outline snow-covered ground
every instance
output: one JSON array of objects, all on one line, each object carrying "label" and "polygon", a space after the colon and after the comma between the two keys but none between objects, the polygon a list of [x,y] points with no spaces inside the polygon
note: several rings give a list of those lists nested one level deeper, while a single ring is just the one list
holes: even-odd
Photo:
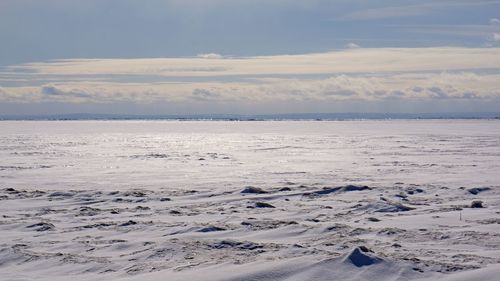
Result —
[{"label": "snow-covered ground", "polygon": [[500,268],[500,120],[394,120],[390,121],[342,121],[336,122],[298,121],[262,122],[102,121],[0,122],[0,280],[207,280],[497,280]]}]

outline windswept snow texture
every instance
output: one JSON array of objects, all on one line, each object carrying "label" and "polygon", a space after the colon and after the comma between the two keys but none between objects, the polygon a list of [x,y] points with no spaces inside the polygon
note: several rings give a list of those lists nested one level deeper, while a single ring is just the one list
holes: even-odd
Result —
[{"label": "windswept snow texture", "polygon": [[500,120],[397,120],[393,121],[281,122],[107,121],[0,122],[0,280],[213,280],[289,280],[498,280],[500,270]]}]

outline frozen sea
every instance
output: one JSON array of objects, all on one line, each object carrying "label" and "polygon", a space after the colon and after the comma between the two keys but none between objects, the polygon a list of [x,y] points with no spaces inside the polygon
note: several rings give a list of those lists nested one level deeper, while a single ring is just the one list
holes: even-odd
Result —
[{"label": "frozen sea", "polygon": [[6,121],[0,122],[0,280],[33,281],[83,280],[135,281],[152,280],[256,281],[405,280],[498,280],[500,267],[500,120],[364,120],[356,121]]},{"label": "frozen sea", "polygon": [[17,188],[60,189],[83,189],[122,190],[130,188],[173,188],[205,189],[254,185],[266,187],[281,186],[289,183],[330,185],[350,183],[372,185],[392,185],[396,183],[460,185],[491,185],[500,183],[500,120],[393,120],[389,121],[274,121],[254,122],[206,121],[11,121],[0,122],[0,178],[3,186]]}]

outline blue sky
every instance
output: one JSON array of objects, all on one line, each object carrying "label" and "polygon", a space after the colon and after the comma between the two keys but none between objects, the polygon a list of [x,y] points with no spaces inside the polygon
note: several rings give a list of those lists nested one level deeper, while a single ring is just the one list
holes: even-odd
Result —
[{"label": "blue sky", "polygon": [[42,114],[80,112],[155,114],[320,112],[413,112],[496,111],[500,106],[500,1],[425,1],[309,0],[155,0],[143,1],[121,0],[1,0],[0,8],[0,114]]}]

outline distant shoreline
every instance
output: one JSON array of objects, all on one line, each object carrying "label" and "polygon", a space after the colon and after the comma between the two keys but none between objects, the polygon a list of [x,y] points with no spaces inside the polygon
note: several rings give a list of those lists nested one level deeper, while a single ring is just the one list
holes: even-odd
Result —
[{"label": "distant shoreline", "polygon": [[8,115],[0,116],[0,121],[81,121],[90,120],[101,121],[124,121],[128,120],[161,121],[256,121],[335,121],[390,120],[494,120],[500,120],[500,113],[489,112],[485,113],[301,113],[279,114],[246,115],[230,114],[211,114],[189,115],[133,115],[111,114],[91,114],[87,113],[71,114],[39,115]]}]

